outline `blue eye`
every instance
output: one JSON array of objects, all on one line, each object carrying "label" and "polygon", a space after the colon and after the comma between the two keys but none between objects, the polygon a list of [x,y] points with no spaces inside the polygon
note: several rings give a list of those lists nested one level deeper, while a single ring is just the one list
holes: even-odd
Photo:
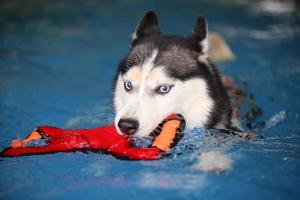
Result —
[{"label": "blue eye", "polygon": [[167,94],[171,89],[174,85],[161,85],[157,87],[155,91],[157,94],[161,94],[164,95],[162,94]]},{"label": "blue eye", "polygon": [[128,91],[132,90],[132,83],[129,81],[124,81],[124,87],[126,91]]}]

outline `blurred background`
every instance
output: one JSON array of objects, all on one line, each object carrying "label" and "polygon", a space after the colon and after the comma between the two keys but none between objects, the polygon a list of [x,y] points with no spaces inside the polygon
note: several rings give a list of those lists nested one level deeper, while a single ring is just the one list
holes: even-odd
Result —
[{"label": "blurred background", "polygon": [[[46,124],[65,128],[96,127],[112,122],[114,117],[111,103],[112,93],[112,83],[118,63],[126,54],[132,34],[138,21],[146,10],[154,10],[158,15],[161,32],[168,34],[189,35],[198,15],[206,16],[209,24],[209,30],[220,34],[228,44],[235,56],[235,60],[216,64],[221,72],[234,78],[245,91],[247,96],[254,94],[256,104],[264,111],[256,122],[264,122],[265,126],[256,132],[260,137],[257,141],[225,145],[223,140],[208,144],[223,149],[231,155],[234,161],[233,170],[222,174],[207,174],[190,167],[205,148],[183,153],[160,161],[148,162],[121,161],[104,154],[92,154],[77,153],[34,156],[18,158],[0,159],[0,199],[81,199],[85,198],[120,199],[200,199],[290,199],[299,197],[300,169],[300,119],[300,57],[300,17],[298,0],[185,0],[148,1],[138,0],[56,0],[0,0],[0,149],[6,148],[16,136],[24,137],[38,125]],[[241,110],[246,111],[247,104]]]}]

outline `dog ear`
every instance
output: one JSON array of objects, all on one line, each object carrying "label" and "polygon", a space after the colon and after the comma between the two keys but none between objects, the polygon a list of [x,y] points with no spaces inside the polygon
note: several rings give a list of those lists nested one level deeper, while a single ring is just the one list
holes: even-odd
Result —
[{"label": "dog ear", "polygon": [[132,46],[136,44],[139,40],[147,36],[155,34],[160,34],[159,25],[158,27],[158,22],[156,14],[152,11],[147,11],[141,19],[138,24],[134,33],[132,37]]},{"label": "dog ear", "polygon": [[208,43],[208,30],[207,23],[206,19],[202,16],[198,16],[197,21],[192,33],[188,38],[188,39],[192,44],[194,46],[194,50],[198,52],[203,55],[207,55],[209,46]]}]

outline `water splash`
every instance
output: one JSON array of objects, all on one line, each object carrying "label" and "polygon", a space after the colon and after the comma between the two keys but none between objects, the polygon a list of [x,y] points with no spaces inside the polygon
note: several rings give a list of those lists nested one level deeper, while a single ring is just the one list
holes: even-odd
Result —
[{"label": "water splash", "polygon": [[203,171],[206,172],[212,172],[219,173],[224,171],[229,170],[232,168],[232,164],[233,162],[230,156],[230,155],[222,153],[223,152],[217,151],[211,151],[200,154],[199,162],[198,162],[191,166],[195,169],[198,169]]},{"label": "water splash", "polygon": [[181,141],[177,144],[177,146],[172,149],[171,152],[174,156],[182,155],[183,154],[188,155],[192,158],[194,157],[198,157],[200,153],[207,152],[213,150],[217,150],[222,151],[226,148],[231,146],[236,143],[237,143],[243,139],[237,136],[235,136],[216,130],[208,130],[197,128],[193,129],[185,132],[185,134]]},{"label": "water splash", "polygon": [[275,126],[279,123],[283,121],[286,117],[286,111],[282,110],[284,111],[280,111],[274,115],[269,119],[265,122],[265,130],[269,129]]},{"label": "water splash", "polygon": [[[168,152],[169,157],[173,158],[182,157],[186,158],[191,161],[193,160],[197,161],[202,153],[208,152],[213,150],[223,152],[227,148],[243,140],[241,137],[232,135],[222,132],[218,130],[209,130],[198,128],[193,129],[184,131],[184,136],[178,143],[175,147]],[[145,138],[132,138],[131,140],[134,146],[141,147],[149,147],[153,141],[153,137],[150,136]]]}]

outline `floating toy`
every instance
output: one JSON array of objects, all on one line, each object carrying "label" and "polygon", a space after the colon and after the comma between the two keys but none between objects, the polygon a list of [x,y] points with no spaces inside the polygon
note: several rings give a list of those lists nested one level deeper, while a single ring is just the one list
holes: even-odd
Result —
[{"label": "floating toy", "polygon": [[[136,160],[153,160],[161,158],[163,154],[167,152],[170,148],[174,146],[183,135],[183,130],[185,127],[185,122],[183,117],[179,114],[172,114],[162,121],[153,133],[155,136],[151,146],[149,147],[134,147],[129,137],[118,134],[114,124],[92,129],[88,129],[66,130],[49,126],[41,126],[34,130],[25,140],[17,139],[12,141],[10,147],[1,152],[1,156],[6,157],[10,157],[28,155],[61,152],[78,151],[104,151],[118,157]],[[45,139],[47,145],[41,146],[30,146],[31,142]]]}]

